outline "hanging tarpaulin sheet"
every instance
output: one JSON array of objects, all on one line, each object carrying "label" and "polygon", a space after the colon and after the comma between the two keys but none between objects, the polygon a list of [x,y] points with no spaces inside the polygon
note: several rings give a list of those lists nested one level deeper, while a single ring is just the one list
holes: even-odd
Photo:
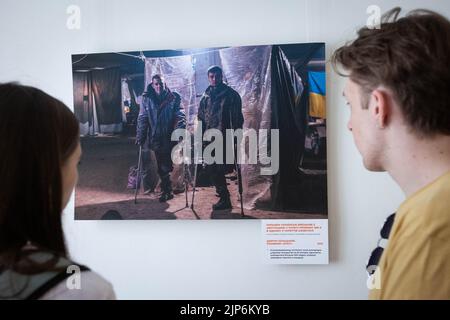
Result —
[{"label": "hanging tarpaulin sheet", "polygon": [[74,106],[74,112],[80,124],[80,134],[84,135],[89,133],[89,129],[93,126],[94,119],[93,110],[93,103],[91,81],[91,76],[90,72],[73,72],[73,84]]},{"label": "hanging tarpaulin sheet", "polygon": [[[248,209],[256,208],[274,210],[294,210],[296,202],[309,196],[305,193],[299,194],[301,187],[307,184],[298,168],[305,150],[305,138],[307,123],[309,94],[304,88],[304,82],[297,70],[296,59],[290,60],[278,45],[217,48],[219,54],[217,64],[222,67],[224,74],[224,81],[232,88],[238,92],[242,100],[242,109],[244,117],[244,135],[252,128],[260,136],[260,129],[268,129],[267,139],[259,141],[258,149],[267,149],[270,154],[272,147],[270,129],[279,129],[279,158],[280,168],[276,175],[261,175],[262,164],[258,160],[256,164],[243,163],[241,167],[242,171],[244,207]],[[156,74],[161,74],[170,89],[179,93],[182,98],[182,104],[188,120],[188,130],[193,128],[197,115],[195,84],[195,71],[192,65],[193,54],[173,57],[145,58],[145,86],[151,83],[151,77]],[[325,96],[324,86],[320,85],[321,77],[325,77],[324,73],[314,78],[318,85],[314,92]],[[244,139],[240,150],[243,150],[247,160],[250,153],[248,139]],[[172,180],[182,181],[176,165]],[[313,47],[303,54],[309,56],[317,48]],[[202,74],[206,70],[196,70]],[[306,71],[306,61],[304,65]]]},{"label": "hanging tarpaulin sheet", "polygon": [[182,56],[157,58],[145,58],[145,89],[150,84],[153,75],[158,74],[162,76],[169,89],[178,93],[181,97],[181,107],[185,110],[188,129],[192,127],[197,113],[197,109],[195,103],[195,89],[194,70],[192,64],[192,55],[186,55]]},{"label": "hanging tarpaulin sheet", "polygon": [[77,118],[81,124],[87,123],[91,117],[89,116],[92,111],[92,101],[88,98],[92,95],[90,95],[90,73],[86,72],[73,72],[73,82],[74,104],[74,112]]},{"label": "hanging tarpaulin sheet", "polygon": [[271,187],[271,208],[278,210],[288,210],[295,198],[308,196],[300,193],[296,189],[298,184],[302,183],[303,178],[299,172],[298,165],[303,154],[305,141],[305,120],[302,116],[303,113],[302,106],[297,104],[299,94],[301,94],[302,89],[295,85],[294,79],[301,80],[293,76],[294,69],[285,55],[279,46],[273,46],[271,60],[272,94],[271,93],[272,113],[272,128],[279,129],[279,171],[273,178],[273,183]]},{"label": "hanging tarpaulin sheet", "polygon": [[122,123],[121,92],[121,77],[119,68],[109,68],[111,69],[97,70],[92,71],[92,84],[95,101],[95,107],[97,112],[97,116],[100,128],[100,132],[120,132]]},{"label": "hanging tarpaulin sheet", "polygon": [[[245,47],[238,47],[223,49],[219,51],[225,79],[230,86],[240,94],[242,101],[242,108],[244,119],[244,137],[247,130],[252,129],[256,130],[257,133],[259,129],[267,129],[270,133],[271,125],[271,106],[270,102],[271,88],[270,63],[271,46],[249,46]],[[259,204],[270,201],[270,189],[272,182],[272,177],[260,174],[261,166],[259,162],[256,164],[243,164],[242,169],[244,206],[249,209],[253,208]],[[270,142],[270,136],[269,141],[265,139],[259,148],[267,148]],[[248,146],[241,146],[241,150],[244,150],[248,157]],[[244,142],[248,144],[248,140],[244,139]]]},{"label": "hanging tarpaulin sheet", "polygon": [[311,71],[308,73],[310,89],[309,104],[309,112],[311,117],[326,118],[326,89],[325,72],[315,72]]}]

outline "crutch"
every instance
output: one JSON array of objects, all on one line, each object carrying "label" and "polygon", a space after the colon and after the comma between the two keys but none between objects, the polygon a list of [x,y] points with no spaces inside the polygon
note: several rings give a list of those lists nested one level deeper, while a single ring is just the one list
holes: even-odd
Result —
[{"label": "crutch", "polygon": [[141,184],[141,175],[142,157],[142,147],[140,144],[139,149],[139,156],[138,161],[137,176],[136,183],[135,194],[134,203],[137,204],[137,197]]},{"label": "crutch", "polygon": [[188,202],[188,178],[189,171],[188,173],[189,168],[187,163],[185,163],[184,166],[184,178],[185,196],[185,206],[186,208],[189,207]]},{"label": "crutch", "polygon": [[[240,198],[241,216],[244,217],[243,200],[243,190],[242,181],[241,168],[237,160],[237,142],[233,134],[233,157],[234,161],[235,169],[237,173],[238,186],[238,190]],[[231,107],[229,110],[230,124],[230,128],[234,130],[233,123],[232,125],[232,120]]]},{"label": "crutch", "polygon": [[191,209],[194,210],[194,200],[196,188],[198,165],[197,161],[195,161],[195,156],[194,159],[194,166],[195,164],[194,172],[193,187],[192,196],[191,205]]}]

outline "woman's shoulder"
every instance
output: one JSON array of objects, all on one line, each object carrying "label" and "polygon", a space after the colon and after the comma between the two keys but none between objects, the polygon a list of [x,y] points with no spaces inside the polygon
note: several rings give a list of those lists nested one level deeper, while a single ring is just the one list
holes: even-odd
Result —
[{"label": "woman's shoulder", "polygon": [[84,271],[79,274],[77,279],[68,278],[62,281],[44,294],[40,299],[43,300],[112,300],[116,299],[112,284],[97,273],[92,271]]}]

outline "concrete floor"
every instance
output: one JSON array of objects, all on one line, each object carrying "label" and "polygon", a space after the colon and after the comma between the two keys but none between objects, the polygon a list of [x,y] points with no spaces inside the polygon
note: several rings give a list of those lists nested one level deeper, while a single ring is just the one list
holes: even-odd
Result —
[{"label": "concrete floor", "polygon": [[[327,219],[325,214],[282,212],[259,210],[245,210],[245,216],[241,217],[237,186],[234,181],[230,181],[228,187],[231,194],[233,210],[213,211],[211,206],[218,201],[213,187],[200,187],[196,189],[194,211],[186,207],[186,199],[184,191],[175,195],[174,199],[164,203],[158,202],[159,192],[144,195],[141,190],[135,205],[134,200],[134,189],[127,189],[127,177],[130,166],[136,165],[137,157],[137,149],[132,138],[113,136],[109,137],[98,137],[82,138],[83,155],[79,168],[79,181],[75,193],[75,219],[80,220],[119,219]],[[192,188],[188,189],[188,200],[190,206],[192,198]]]}]

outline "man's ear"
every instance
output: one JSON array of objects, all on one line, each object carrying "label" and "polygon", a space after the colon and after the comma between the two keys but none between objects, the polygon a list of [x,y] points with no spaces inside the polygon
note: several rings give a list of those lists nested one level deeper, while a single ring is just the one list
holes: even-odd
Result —
[{"label": "man's ear", "polygon": [[375,118],[377,125],[380,129],[384,129],[388,124],[390,119],[391,113],[391,109],[390,100],[388,94],[384,90],[380,89],[376,89],[372,91],[371,98],[371,102],[372,106],[370,107],[372,114]]}]

